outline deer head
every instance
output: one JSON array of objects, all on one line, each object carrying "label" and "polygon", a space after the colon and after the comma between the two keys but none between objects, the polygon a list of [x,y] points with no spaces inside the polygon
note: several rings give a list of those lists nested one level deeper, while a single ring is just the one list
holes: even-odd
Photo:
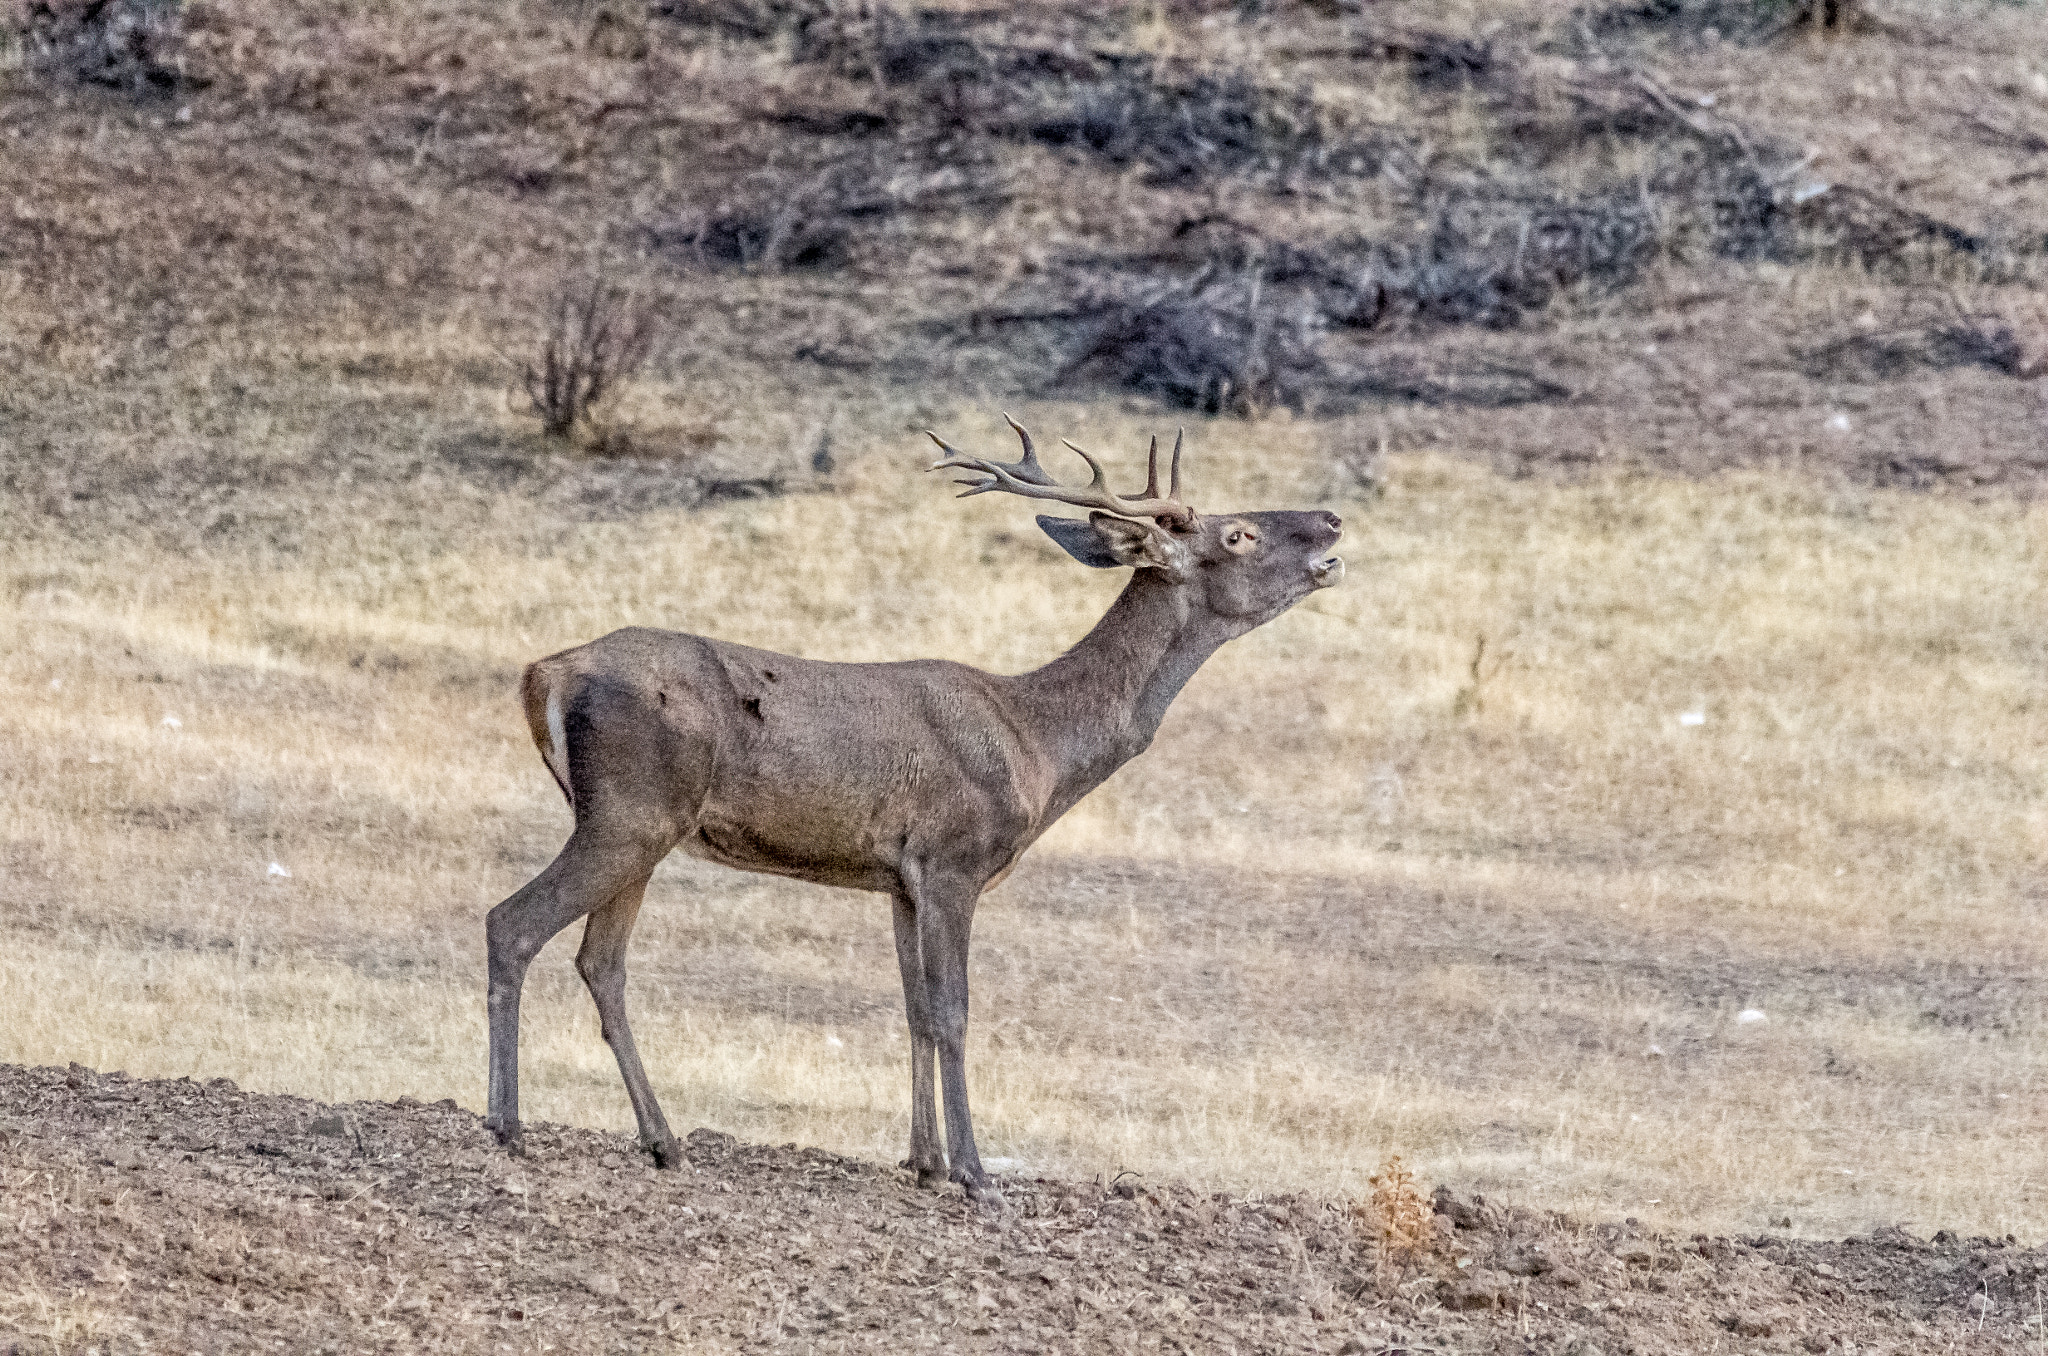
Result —
[{"label": "deer head", "polygon": [[1140,496],[1128,499],[1109,491],[1101,463],[1083,448],[1064,442],[1089,466],[1093,477],[1086,486],[1062,485],[1041,467],[1029,432],[1007,415],[1003,416],[1022,441],[1023,457],[1007,464],[968,455],[928,432],[947,456],[930,468],[974,471],[979,477],[955,482],[966,487],[961,497],[996,491],[1092,509],[1086,520],[1038,516],[1039,526],[1074,559],[1092,567],[1150,570],[1159,583],[1185,592],[1191,606],[1222,621],[1234,635],[1263,624],[1313,592],[1342,581],[1343,559],[1328,553],[1341,534],[1341,519],[1327,511],[1268,511],[1202,515],[1181,494],[1182,437],[1175,438],[1167,493],[1159,494],[1158,439],[1151,440],[1146,488]]}]

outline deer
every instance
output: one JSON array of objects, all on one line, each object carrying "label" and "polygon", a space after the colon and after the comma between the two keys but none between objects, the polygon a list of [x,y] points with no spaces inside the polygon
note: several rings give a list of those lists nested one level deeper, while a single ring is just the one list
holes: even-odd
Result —
[{"label": "deer", "polygon": [[[628,627],[527,666],[520,691],[530,733],[573,814],[573,832],[551,864],[487,914],[489,1059],[487,1124],[500,1144],[519,1153],[519,1005],[526,969],[547,941],[579,918],[586,919],[576,960],[625,1083],[642,1149],[663,1169],[682,1157],[638,1055],[625,1007],[627,945],[652,871],[674,849],[734,868],[889,896],[911,1051],[910,1168],[923,1189],[958,1183],[972,1201],[1002,1203],[975,1145],[964,1059],[969,1010],[969,938],[978,903],[1065,812],[1151,744],[1169,705],[1213,652],[1343,578],[1339,516],[1319,509],[1200,514],[1181,493],[1181,436],[1174,443],[1167,493],[1159,493],[1159,440],[1152,439],[1145,491],[1132,498],[1111,493],[1097,458],[1063,439],[1093,472],[1086,486],[1059,482],[1041,466],[1029,431],[1005,414],[1023,449],[1015,463],[970,456],[928,431],[944,456],[928,469],[964,471],[962,498],[993,491],[1088,510],[1087,518],[1037,516],[1039,528],[1086,567],[1133,571],[1116,602],[1079,643],[1040,669],[1008,677],[952,662],[826,663],[683,633]],[[943,1096],[944,1144],[934,1104],[934,1059]]]}]

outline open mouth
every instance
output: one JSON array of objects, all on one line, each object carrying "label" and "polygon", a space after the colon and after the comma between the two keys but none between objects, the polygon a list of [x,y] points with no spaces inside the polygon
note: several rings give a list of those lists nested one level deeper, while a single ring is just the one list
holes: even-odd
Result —
[{"label": "open mouth", "polygon": [[1311,563],[1310,570],[1316,588],[1329,588],[1341,582],[1344,576],[1345,566],[1342,557],[1333,556]]}]

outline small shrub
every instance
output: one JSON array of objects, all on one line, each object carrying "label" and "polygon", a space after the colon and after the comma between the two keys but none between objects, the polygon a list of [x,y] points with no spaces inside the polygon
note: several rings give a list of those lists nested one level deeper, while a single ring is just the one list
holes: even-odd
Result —
[{"label": "small shrub", "polygon": [[1042,144],[1083,149],[1114,164],[1144,164],[1154,172],[1156,183],[1195,182],[1214,175],[1257,169],[1276,171],[1351,163],[1352,154],[1329,155],[1322,117],[1308,95],[1271,91],[1239,71],[1176,77],[1163,69],[1139,62],[1132,70],[1085,82],[1058,82],[1049,96],[1041,92],[1041,111],[1023,120],[1015,130]]},{"label": "small shrub", "polygon": [[1367,1226],[1375,1242],[1380,1263],[1400,1262],[1434,1251],[1437,1239],[1432,1206],[1416,1187],[1414,1176],[1397,1154],[1389,1157],[1378,1173],[1367,1178],[1372,1191],[1368,1201],[1354,1209],[1354,1215]]},{"label": "small shrub", "polygon": [[1299,307],[1284,311],[1265,296],[1261,276],[1255,271],[1233,276],[1203,275],[1191,281],[1142,286],[1094,300],[1095,324],[1059,374],[1062,380],[1085,371],[1123,388],[1157,396],[1175,405],[1210,413],[1254,414],[1276,405],[1300,405],[1305,381],[1320,371],[1313,313]]},{"label": "small shrub", "polygon": [[1749,43],[1764,42],[1793,31],[1844,33],[1871,26],[1863,0],[1622,0],[1587,14],[1588,31],[1599,37],[1625,36],[1635,31],[1672,31],[1698,35],[1710,29],[1724,38]]},{"label": "small shrub", "polygon": [[1802,27],[1824,31],[1847,31],[1860,25],[1864,17],[1862,0],[1762,0],[1758,7],[1787,27]]},{"label": "small shrub", "polygon": [[100,85],[135,93],[169,94],[186,82],[182,62],[182,0],[7,0],[9,26],[18,36],[23,61],[31,70],[80,83]]},{"label": "small shrub", "polygon": [[1000,202],[1008,196],[1000,175],[947,167],[931,170],[890,151],[860,150],[802,170],[771,165],[726,184],[709,209],[691,211],[646,230],[646,242],[654,249],[683,263],[744,268],[760,272],[839,267],[849,262],[861,231],[904,213],[957,209],[967,204]]},{"label": "small shrub", "polygon": [[557,291],[549,306],[538,360],[524,366],[522,386],[547,435],[567,440],[618,385],[634,376],[651,355],[657,329],[652,310],[639,298],[596,274],[584,283],[566,284]]},{"label": "small shrub", "polygon": [[835,200],[829,175],[801,181],[780,172],[767,170],[753,177],[717,207],[679,225],[654,232],[656,246],[685,250],[699,262],[774,272],[790,269],[833,266],[844,262],[854,234],[840,203]]}]

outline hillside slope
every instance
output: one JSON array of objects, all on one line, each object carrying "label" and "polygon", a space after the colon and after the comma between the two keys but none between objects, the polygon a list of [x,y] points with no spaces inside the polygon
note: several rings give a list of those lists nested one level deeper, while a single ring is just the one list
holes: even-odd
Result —
[{"label": "hillside slope", "polygon": [[11,1351],[146,1350],[444,1351],[1219,1352],[1608,1351],[1660,1356],[1715,1350],[2022,1353],[2039,1342],[2036,1294],[2048,1253],[1987,1240],[1919,1239],[1897,1229],[1835,1243],[1670,1237],[1439,1197],[1435,1253],[1381,1264],[1364,1217],[1341,1201],[1204,1195],[1172,1183],[1006,1180],[1006,1211],[916,1190],[902,1173],[817,1151],[748,1145],[704,1129],[689,1135],[686,1168],[659,1174],[620,1136],[534,1125],[525,1159],[497,1151],[475,1116],[446,1105],[359,1103],[336,1107],[209,1084],[136,1080],[72,1069],[0,1068],[0,1271],[11,1278],[0,1330],[41,1333]]},{"label": "hillside slope", "polygon": [[512,390],[555,290],[597,268],[640,291],[665,321],[658,360],[615,413],[605,447],[693,467],[698,480],[806,481],[820,427],[901,428],[907,405],[1112,397],[1159,411],[1291,412],[1348,453],[1430,444],[1522,468],[1794,466],[1874,483],[2030,490],[2045,473],[2043,250],[2048,247],[2048,22],[2036,8],[1885,3],[1880,22],[1835,38],[1764,37],[1731,23],[1732,3],[1017,6],[837,6],[793,0],[358,7],[195,0],[175,51],[179,80],[131,92],[32,67],[1,75],[0,358],[14,375],[0,400],[7,483],[63,503],[72,479],[155,490],[205,464],[320,480],[369,447],[388,463],[524,461],[539,446]]}]

